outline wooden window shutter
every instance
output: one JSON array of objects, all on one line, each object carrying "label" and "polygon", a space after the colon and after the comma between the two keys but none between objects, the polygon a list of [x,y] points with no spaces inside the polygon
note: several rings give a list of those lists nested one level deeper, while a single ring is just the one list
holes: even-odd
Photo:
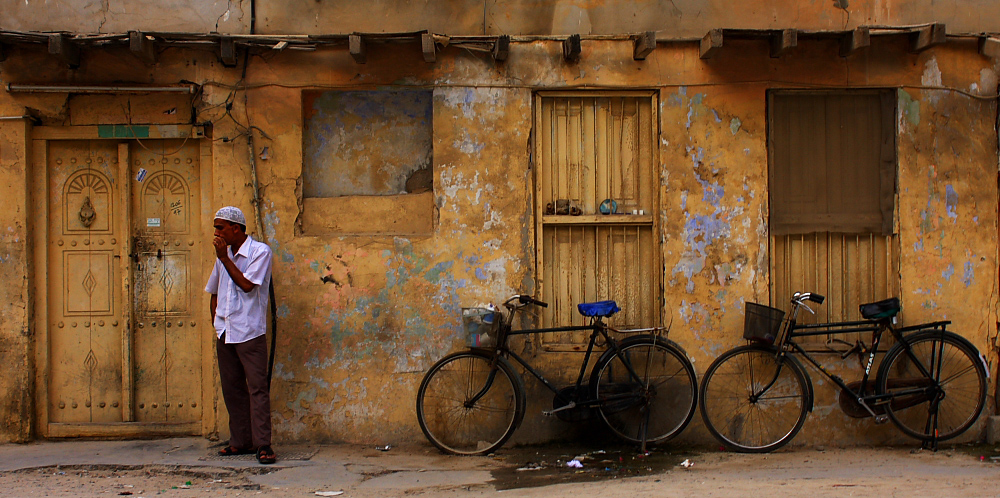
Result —
[{"label": "wooden window shutter", "polygon": [[770,186],[771,234],[778,235],[824,232],[892,234],[893,228],[893,211],[895,191],[895,99],[892,91],[865,91],[811,93],[803,92],[775,92],[770,95]]}]

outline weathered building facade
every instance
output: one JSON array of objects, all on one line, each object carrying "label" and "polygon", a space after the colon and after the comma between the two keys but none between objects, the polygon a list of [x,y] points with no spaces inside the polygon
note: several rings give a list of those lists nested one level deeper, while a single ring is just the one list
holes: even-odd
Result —
[{"label": "weathered building facade", "polygon": [[[796,289],[829,295],[822,319],[857,319],[857,303],[900,296],[903,324],[948,319],[996,365],[998,291],[998,41],[1000,6],[974,0],[933,7],[921,2],[725,2],[509,1],[331,3],[255,0],[233,3],[65,2],[57,16],[51,3],[0,2],[0,193],[1,357],[9,367],[0,384],[0,439],[225,433],[204,286],[213,258],[209,243],[212,213],[221,205],[240,205],[252,220],[249,231],[274,249],[277,335],[272,404],[277,441],[396,441],[421,439],[413,403],[422,373],[439,357],[462,346],[461,308],[528,292],[554,304],[539,322],[568,325],[576,302],[614,298],[624,305],[618,326],[671,325],[670,337],[685,348],[701,374],[716,355],[740,342],[745,301],[783,305]],[[902,441],[895,429],[842,415],[832,389],[817,385],[817,406],[797,442]],[[515,442],[563,437],[571,426],[540,415],[550,396],[531,382],[528,415]],[[519,346],[558,377],[582,339],[568,336],[533,337]],[[861,377],[858,359],[823,356],[847,378]],[[697,420],[683,437],[696,442],[709,438]],[[603,199],[615,199],[616,215],[598,214]],[[580,213],[560,215],[561,200]]]}]

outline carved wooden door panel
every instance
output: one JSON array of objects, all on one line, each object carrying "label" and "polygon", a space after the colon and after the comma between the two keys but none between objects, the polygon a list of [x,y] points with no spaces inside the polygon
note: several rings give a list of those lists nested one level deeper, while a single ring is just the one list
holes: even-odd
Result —
[{"label": "carved wooden door panel", "polygon": [[42,260],[47,268],[44,303],[46,332],[42,334],[41,416],[46,437],[72,436],[198,434],[202,429],[205,381],[203,377],[206,337],[200,332],[207,309],[196,309],[195,303],[203,303],[202,250],[209,236],[202,232],[200,162],[203,145],[196,140],[148,140],[138,141],[100,140],[35,140],[40,162],[48,167],[40,175],[42,203],[35,208],[47,229]]},{"label": "carved wooden door panel", "polygon": [[96,141],[52,142],[49,151],[49,290],[49,345],[50,357],[48,411],[50,422],[69,423],[120,422],[124,420],[123,406],[128,400],[123,394],[123,333],[127,327],[122,318],[122,275],[119,256],[127,238],[116,223],[123,207],[116,196],[118,161],[118,149],[116,143]]},{"label": "carved wooden door panel", "polygon": [[198,320],[207,316],[207,311],[194,309],[201,298],[204,277],[195,271],[201,259],[200,250],[207,235],[201,231],[199,146],[195,141],[161,141],[145,147],[133,146],[131,156],[133,177],[131,230],[132,258],[134,280],[133,299],[135,310],[134,323],[136,420],[144,422],[188,422],[201,420],[201,405],[202,346],[197,329]]}]

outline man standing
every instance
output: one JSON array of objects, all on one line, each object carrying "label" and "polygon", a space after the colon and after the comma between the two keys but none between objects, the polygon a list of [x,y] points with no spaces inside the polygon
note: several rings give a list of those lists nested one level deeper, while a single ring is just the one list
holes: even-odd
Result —
[{"label": "man standing", "polygon": [[230,440],[228,446],[220,451],[220,456],[255,453],[260,464],[274,463],[277,457],[271,447],[271,425],[267,366],[266,315],[269,299],[268,291],[271,278],[272,253],[268,245],[254,240],[246,234],[246,221],[241,209],[229,206],[221,208],[215,215],[213,245],[218,256],[205,290],[211,294],[210,309],[217,334],[217,352],[223,395],[230,418]]}]

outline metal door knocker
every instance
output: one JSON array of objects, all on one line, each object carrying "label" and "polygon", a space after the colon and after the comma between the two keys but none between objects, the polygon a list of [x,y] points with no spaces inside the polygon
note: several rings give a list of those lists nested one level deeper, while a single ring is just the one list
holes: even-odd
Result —
[{"label": "metal door knocker", "polygon": [[89,196],[84,199],[83,205],[80,210],[79,215],[80,220],[83,225],[88,228],[92,225],[96,217],[96,212],[93,207]]}]

